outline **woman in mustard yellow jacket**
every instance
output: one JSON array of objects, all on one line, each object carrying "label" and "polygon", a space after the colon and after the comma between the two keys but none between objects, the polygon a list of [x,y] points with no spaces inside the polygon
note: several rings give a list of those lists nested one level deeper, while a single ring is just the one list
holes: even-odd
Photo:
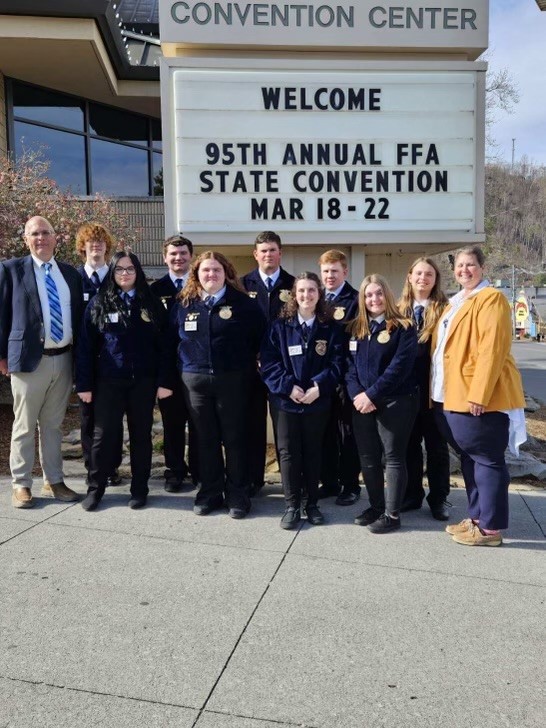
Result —
[{"label": "woman in mustard yellow jacket", "polygon": [[510,308],[506,297],[491,286],[484,277],[485,257],[479,246],[470,246],[458,251],[455,258],[455,278],[463,289],[451,299],[438,325],[433,340],[431,395],[439,427],[448,441],[460,455],[462,471],[468,498],[469,517],[458,524],[447,526],[446,530],[456,542],[464,545],[497,546],[502,544],[501,530],[508,527],[508,495],[509,475],[504,456],[508,444],[517,446],[525,440],[525,424],[523,414],[524,398],[520,375],[510,352],[512,337]]}]

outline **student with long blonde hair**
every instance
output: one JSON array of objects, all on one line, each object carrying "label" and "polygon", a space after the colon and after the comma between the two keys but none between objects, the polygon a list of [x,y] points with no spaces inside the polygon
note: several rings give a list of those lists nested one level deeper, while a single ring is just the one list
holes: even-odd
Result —
[{"label": "student with long blonde hair", "polygon": [[415,366],[415,370],[420,393],[420,404],[408,445],[406,462],[408,473],[408,483],[401,511],[403,512],[421,508],[425,493],[423,486],[423,476],[424,468],[422,442],[424,441],[426,452],[426,468],[429,490],[427,498],[432,516],[437,520],[448,520],[449,516],[448,505],[446,501],[450,488],[449,454],[447,444],[439,430],[430,403],[430,351],[432,334],[438,323],[447,304],[447,299],[441,288],[441,277],[439,269],[433,259],[426,257],[420,257],[413,262],[408,271],[398,306],[402,315],[413,320],[417,330],[418,340],[418,350]]},{"label": "student with long blonde hair", "polygon": [[[399,312],[392,292],[385,278],[377,273],[364,277],[359,292],[359,310],[356,318],[349,327],[350,333],[348,367],[346,378],[348,392],[353,404],[353,428],[370,507],[354,519],[357,525],[368,526],[372,533],[387,533],[400,528],[400,509],[407,483],[406,454],[408,439],[418,407],[418,395],[414,367],[417,350],[417,336],[412,321]],[[385,456],[387,485],[385,494],[385,477],[382,463],[383,451]]]}]

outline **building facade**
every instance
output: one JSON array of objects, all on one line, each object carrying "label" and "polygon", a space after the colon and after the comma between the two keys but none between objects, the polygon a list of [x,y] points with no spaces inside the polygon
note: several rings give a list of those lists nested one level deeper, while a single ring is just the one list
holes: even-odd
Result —
[{"label": "building facade", "polygon": [[106,0],[50,0],[46,3],[35,0],[0,0],[0,154],[10,153],[17,160],[28,150],[41,149],[50,163],[49,175],[61,186],[84,198],[99,193],[115,199],[119,207],[142,233],[139,253],[144,263],[160,265],[161,244],[164,238],[162,167],[162,149],[158,57],[160,53],[158,34],[157,8],[151,7],[151,14],[142,14],[142,3],[128,0],[117,3]]},{"label": "building facade", "polygon": [[[283,265],[294,272],[313,267],[324,248],[336,246],[348,254],[354,284],[367,272],[383,272],[398,288],[410,261],[418,255],[439,253],[466,242],[483,240],[483,160],[482,99],[485,64],[474,63],[487,45],[488,0],[438,1],[433,8],[411,1],[403,13],[398,5],[347,2],[310,5],[276,3],[178,2],[171,0],[0,0],[0,152],[17,156],[37,145],[47,150],[53,179],[85,198],[98,192],[112,197],[144,232],[139,254],[147,266],[161,265],[161,243],[166,233],[183,232],[196,241],[198,249],[222,247],[242,273],[252,267],[251,244],[259,231],[272,228],[281,234],[284,244]],[[362,154],[373,157],[382,170],[357,167],[359,198],[351,197],[355,169],[330,168],[334,186],[321,193],[324,169],[305,160],[288,161],[262,194],[247,198],[238,186],[228,194],[205,194],[211,178],[195,176],[207,170],[203,148],[183,138],[195,118],[203,139],[229,144],[243,135],[239,122],[228,124],[236,115],[250,119],[248,137],[260,139],[258,123],[271,160],[305,144],[316,147],[347,141],[351,150],[361,140]],[[343,108],[341,93],[355,77],[356,102],[374,107],[378,99],[357,96],[369,80],[383,86],[385,102],[379,114],[362,114],[363,123],[349,120],[353,109]],[[274,87],[299,89],[284,96],[276,117],[239,96],[239,88],[262,88],[273,72],[278,77]],[[315,79],[332,73],[331,108],[319,114],[304,107],[317,101],[319,108],[326,97],[317,93]],[[460,83],[452,97],[446,97],[439,82],[430,105],[423,94],[442,73],[449,82],[458,74]],[[454,114],[446,117],[445,134],[429,124],[444,98]],[[220,99],[230,72],[230,82],[248,73],[231,98]],[[394,71],[401,77],[401,106],[387,81]],[[394,189],[396,175],[410,175],[420,185]],[[298,216],[299,197],[313,213],[301,225]],[[180,161],[189,148],[198,150],[195,163]],[[240,169],[239,183],[245,185],[256,171]],[[189,92],[206,76],[210,91]],[[371,171],[379,181],[373,194],[367,194]],[[404,145],[407,158],[396,160],[398,145]],[[428,194],[429,177],[438,188],[436,195]],[[172,81],[177,76],[182,95],[176,96]],[[343,214],[338,221],[333,208],[338,203]],[[465,133],[456,133],[462,119]]]}]

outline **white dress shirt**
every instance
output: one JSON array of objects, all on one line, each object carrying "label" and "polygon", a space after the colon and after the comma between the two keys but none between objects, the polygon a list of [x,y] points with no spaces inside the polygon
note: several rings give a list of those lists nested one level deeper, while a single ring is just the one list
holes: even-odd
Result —
[{"label": "white dress shirt", "polygon": [[53,348],[62,348],[72,343],[71,299],[69,286],[61,272],[53,256],[48,262],[52,264],[50,274],[56,285],[59,297],[61,308],[63,324],[63,337],[59,342],[55,342],[51,337],[51,321],[48,295],[45,280],[45,269],[41,260],[33,255],[34,270],[41,307],[45,335],[44,348],[48,349]]},{"label": "white dress shirt", "polygon": [[280,268],[273,273],[269,274],[263,273],[258,267],[258,272],[266,288],[268,287],[266,281],[268,277],[272,280],[271,287],[275,285],[279,277],[280,273]]}]

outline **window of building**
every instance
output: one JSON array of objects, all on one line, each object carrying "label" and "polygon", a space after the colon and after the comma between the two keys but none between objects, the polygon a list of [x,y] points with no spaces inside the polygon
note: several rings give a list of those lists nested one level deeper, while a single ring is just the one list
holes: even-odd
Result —
[{"label": "window of building", "polygon": [[69,188],[76,194],[89,195],[100,193],[115,197],[132,196],[144,197],[163,194],[162,178],[161,125],[159,120],[9,79],[6,82],[10,147],[17,159],[24,149],[42,148],[51,164],[49,174],[62,188]]},{"label": "window of building", "polygon": [[86,171],[85,140],[83,136],[23,122],[17,121],[14,123],[15,135],[15,155],[16,159],[20,157],[24,149],[42,148],[50,161],[48,176],[55,180],[60,187],[71,190],[75,194],[83,195],[87,194]]}]

